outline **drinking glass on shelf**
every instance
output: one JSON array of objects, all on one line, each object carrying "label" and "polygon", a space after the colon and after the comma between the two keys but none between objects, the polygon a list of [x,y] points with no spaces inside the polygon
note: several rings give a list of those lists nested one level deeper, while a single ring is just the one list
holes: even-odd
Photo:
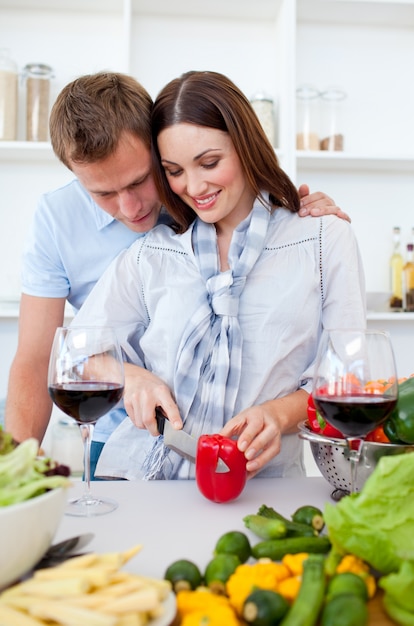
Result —
[{"label": "drinking glass on shelf", "polygon": [[[358,329],[334,330],[323,331],[318,351],[312,393],[316,408],[327,422],[342,432],[346,438],[351,469],[351,492],[355,492],[357,470],[364,439],[368,433],[386,420],[396,405],[398,396],[398,382],[393,351],[389,335],[385,332],[373,330]],[[384,386],[383,381],[389,381]]]},{"label": "drinking glass on shelf", "polygon": [[48,391],[53,401],[59,409],[76,420],[80,427],[84,446],[84,470],[85,492],[81,497],[69,502],[66,514],[78,516],[95,516],[110,512],[118,506],[114,500],[93,497],[90,487],[90,444],[95,423],[100,418],[117,405],[122,398],[124,387],[124,370],[121,350],[114,330],[108,327],[60,327],[56,330],[50,357],[48,375]]}]

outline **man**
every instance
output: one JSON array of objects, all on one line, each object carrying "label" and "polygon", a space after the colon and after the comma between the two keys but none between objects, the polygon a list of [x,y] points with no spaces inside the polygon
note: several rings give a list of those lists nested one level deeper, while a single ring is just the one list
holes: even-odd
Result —
[{"label": "man", "polygon": [[[18,346],[10,371],[5,417],[6,428],[19,442],[31,436],[42,442],[51,414],[52,402],[47,391],[47,374],[50,350],[56,327],[63,325],[66,299],[76,311],[81,307],[89,292],[111,261],[137,238],[161,222],[170,219],[162,210],[151,172],[150,143],[150,116],[152,101],[145,89],[132,77],[116,73],[99,73],[81,77],[66,86],[59,95],[52,109],[50,120],[51,143],[57,156],[75,175],[76,179],[67,185],[42,196],[34,220],[33,228],[24,253],[23,263]],[[114,428],[126,416],[122,408],[100,418],[95,429],[91,452],[91,477],[104,443]],[[300,215],[334,213],[343,218],[350,219],[327,196],[319,192],[310,195],[306,184],[300,187],[302,209]]]}]

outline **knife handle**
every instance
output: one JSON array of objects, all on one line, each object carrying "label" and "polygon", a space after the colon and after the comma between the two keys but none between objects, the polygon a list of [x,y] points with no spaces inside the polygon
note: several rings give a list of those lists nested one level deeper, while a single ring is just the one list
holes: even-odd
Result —
[{"label": "knife handle", "polygon": [[167,419],[163,411],[159,406],[155,410],[155,414],[157,425],[158,430],[161,435],[164,433],[164,428],[165,420]]}]

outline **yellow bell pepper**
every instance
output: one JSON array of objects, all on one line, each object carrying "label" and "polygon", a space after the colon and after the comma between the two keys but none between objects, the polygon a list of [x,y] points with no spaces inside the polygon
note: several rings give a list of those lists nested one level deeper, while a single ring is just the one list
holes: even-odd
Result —
[{"label": "yellow bell pepper", "polygon": [[301,585],[302,579],[300,575],[295,575],[287,578],[281,581],[278,586],[278,592],[287,600],[292,603],[296,598],[298,594]]},{"label": "yellow bell pepper", "polygon": [[351,554],[347,554],[340,561],[336,569],[336,573],[351,572],[361,576],[364,580],[366,584],[369,598],[375,597],[376,589],[376,582],[374,576],[370,572],[370,566],[358,557]]},{"label": "yellow bell pepper", "polygon": [[231,626],[239,626],[240,623],[236,616],[235,612],[227,597],[213,593],[208,588],[204,587],[193,590],[185,590],[179,591],[176,595],[177,611],[180,621],[180,626],[221,626],[224,624]]},{"label": "yellow bell pepper", "polygon": [[179,624],[182,626],[240,626],[240,622],[233,611],[230,606],[218,606],[216,607],[211,607],[208,609],[192,612],[185,615]]},{"label": "yellow bell pepper", "polygon": [[176,595],[177,611],[181,617],[186,614],[206,609],[215,608],[223,606],[229,606],[229,601],[227,597],[213,593],[207,587],[203,587],[195,590],[181,590]]},{"label": "yellow bell pepper", "polygon": [[304,552],[302,553],[290,554],[286,554],[282,559],[282,563],[287,567],[293,576],[301,576],[303,573],[303,562],[308,558],[309,554]]},{"label": "yellow bell pepper", "polygon": [[231,604],[235,609],[238,615],[242,615],[243,607],[245,601],[248,595],[256,588],[278,591],[278,585],[280,581],[290,576],[290,572],[284,564],[274,562],[269,559],[262,559],[254,563],[246,563],[237,567],[235,571],[228,580],[226,586],[226,591]]}]

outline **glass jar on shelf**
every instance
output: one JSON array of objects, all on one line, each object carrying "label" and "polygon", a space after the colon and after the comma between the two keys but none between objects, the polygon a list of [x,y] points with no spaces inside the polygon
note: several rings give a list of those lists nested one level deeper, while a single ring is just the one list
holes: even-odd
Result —
[{"label": "glass jar on shelf", "polygon": [[340,87],[336,86],[330,86],[321,92],[321,135],[320,150],[343,151],[344,147],[343,114],[343,106],[348,94]]},{"label": "glass jar on shelf", "polygon": [[11,59],[9,50],[5,48],[0,50],[0,140],[7,141],[13,141],[17,139],[18,98],[18,68],[16,63]]},{"label": "glass jar on shelf", "polygon": [[259,91],[253,95],[250,102],[258,117],[264,131],[272,146],[274,146],[276,141],[275,124],[275,112],[273,99],[267,94],[265,92]]},{"label": "glass jar on shelf", "polygon": [[299,150],[320,150],[319,135],[319,116],[320,94],[319,90],[313,85],[308,84],[299,86],[296,91],[296,148]]},{"label": "glass jar on shelf", "polygon": [[48,141],[48,136],[49,105],[50,95],[50,84],[53,77],[53,70],[49,65],[34,63],[26,65],[23,71],[23,75],[26,85],[26,141]]}]

